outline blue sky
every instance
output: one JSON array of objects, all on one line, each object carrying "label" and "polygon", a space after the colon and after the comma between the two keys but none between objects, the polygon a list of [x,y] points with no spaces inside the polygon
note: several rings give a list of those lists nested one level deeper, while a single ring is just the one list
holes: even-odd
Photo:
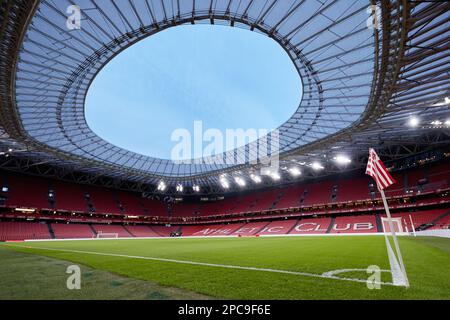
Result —
[{"label": "blue sky", "polygon": [[171,28],[148,38],[127,49],[111,61],[99,74],[90,88],[86,102],[86,119],[92,130],[105,140],[128,150],[155,157],[169,159],[175,142],[171,141],[172,132],[180,127],[193,132],[194,121],[202,120],[204,129],[217,128],[223,132],[227,129],[274,129],[288,119],[295,111],[299,104],[301,96],[301,81],[289,57],[277,43],[263,35],[243,29],[222,26],[196,25]]}]

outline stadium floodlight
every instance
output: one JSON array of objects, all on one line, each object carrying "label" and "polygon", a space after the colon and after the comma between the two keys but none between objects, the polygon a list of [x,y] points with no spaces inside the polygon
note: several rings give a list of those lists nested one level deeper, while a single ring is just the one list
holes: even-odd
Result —
[{"label": "stadium floodlight", "polygon": [[318,162],[313,162],[311,165],[312,168],[317,171],[324,169],[324,167]]},{"label": "stadium floodlight", "polygon": [[433,121],[430,123],[434,126],[438,126],[442,125],[442,122],[438,120],[434,120],[436,121]]},{"label": "stadium floodlight", "polygon": [[351,163],[351,159],[348,157],[344,155],[339,155],[333,158],[333,160],[338,164],[343,165]]},{"label": "stadium floodlight", "polygon": [[157,187],[157,190],[160,191],[164,191],[167,187],[164,181],[160,181]]},{"label": "stadium floodlight", "polygon": [[296,177],[301,175],[301,172],[299,168],[297,167],[293,167],[288,170],[292,176]]},{"label": "stadium floodlight", "polygon": [[276,181],[281,179],[281,177],[278,171],[273,171],[269,173],[269,175],[272,179]]},{"label": "stadium floodlight", "polygon": [[449,119],[445,121],[445,125],[448,126],[450,126],[450,119]]},{"label": "stadium floodlight", "polygon": [[196,185],[195,184],[192,188],[194,192],[200,192],[200,186]]},{"label": "stadium floodlight", "polygon": [[224,189],[228,189],[230,186],[228,181],[223,175],[220,179],[220,182],[222,186]]},{"label": "stadium floodlight", "polygon": [[178,184],[176,187],[176,191],[179,192],[183,192],[184,187],[183,186],[182,184]]},{"label": "stadium floodlight", "polygon": [[259,175],[251,174],[250,177],[256,184],[257,182],[257,184],[262,182],[262,180],[260,176]]},{"label": "stadium floodlight", "polygon": [[418,118],[416,117],[411,117],[409,120],[409,126],[413,127],[417,127],[418,126],[420,122]]},{"label": "stadium floodlight", "polygon": [[244,187],[246,184],[245,180],[243,178],[239,177],[235,177],[234,179],[237,184],[241,187]]}]

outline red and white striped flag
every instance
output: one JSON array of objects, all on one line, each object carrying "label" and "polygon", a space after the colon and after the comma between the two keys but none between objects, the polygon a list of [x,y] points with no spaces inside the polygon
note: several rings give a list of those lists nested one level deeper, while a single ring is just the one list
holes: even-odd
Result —
[{"label": "red and white striped flag", "polygon": [[391,176],[382,162],[373,148],[369,148],[369,157],[366,170],[366,174],[372,177],[376,182],[379,190],[383,190],[396,182],[392,176]]}]

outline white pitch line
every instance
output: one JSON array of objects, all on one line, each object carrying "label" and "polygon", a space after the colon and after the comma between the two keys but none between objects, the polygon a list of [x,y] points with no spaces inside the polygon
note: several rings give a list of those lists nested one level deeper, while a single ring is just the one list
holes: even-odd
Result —
[{"label": "white pitch line", "polygon": [[[12,245],[7,246],[29,249],[35,249],[73,253],[88,254],[93,255],[117,257],[146,260],[164,262],[168,262],[182,264],[204,266],[222,268],[244,270],[266,272],[294,275],[327,279],[356,282],[363,283],[367,283],[367,280],[352,278],[346,278],[334,276],[326,273],[322,274],[318,274],[302,272],[284,270],[265,268],[250,267],[230,265],[208,263],[191,261],[162,258],[139,256],[129,255],[110,253],[106,253],[87,251],[74,250],[39,247]],[[394,284],[389,282],[370,282],[373,284],[387,285],[394,286]]]},{"label": "white pitch line", "polygon": [[[356,269],[352,268],[354,269],[341,269],[329,271],[322,274],[322,275],[327,276],[329,276],[344,273],[350,272],[361,271],[365,272],[368,270],[366,269]],[[391,272],[391,270],[380,270],[380,272],[392,273]]]}]

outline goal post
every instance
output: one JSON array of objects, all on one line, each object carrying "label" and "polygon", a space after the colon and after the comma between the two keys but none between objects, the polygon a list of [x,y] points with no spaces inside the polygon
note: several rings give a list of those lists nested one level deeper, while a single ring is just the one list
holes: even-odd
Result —
[{"label": "goal post", "polygon": [[118,237],[118,233],[107,233],[100,231],[99,230],[96,236],[97,239],[117,239]]},{"label": "goal post", "polygon": [[[401,235],[408,235],[408,231],[403,228],[402,218],[393,218],[391,217],[393,228],[396,234]],[[385,217],[382,217],[381,220],[384,234],[391,234],[392,232],[389,221],[389,219]]]}]

